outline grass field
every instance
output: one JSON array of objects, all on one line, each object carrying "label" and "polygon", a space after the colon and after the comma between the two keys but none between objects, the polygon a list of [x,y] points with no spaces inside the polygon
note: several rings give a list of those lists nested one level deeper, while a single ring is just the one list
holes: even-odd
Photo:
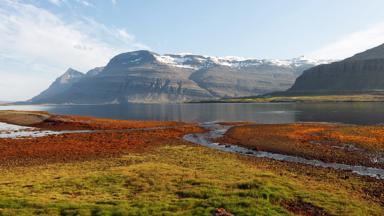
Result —
[{"label": "grass field", "polygon": [[[29,215],[33,214],[44,215],[211,215],[216,208],[223,208],[236,215],[289,215],[306,211],[311,211],[320,215],[383,215],[383,207],[346,187],[342,184],[331,184],[320,179],[307,177],[288,172],[277,172],[269,169],[261,162],[257,164],[230,154],[222,153],[200,147],[194,147],[186,145],[174,145],[160,147],[145,153],[129,154],[118,158],[83,162],[22,167],[1,170],[0,183],[0,215]],[[358,185],[357,180],[350,179],[348,184],[352,183]]]}]

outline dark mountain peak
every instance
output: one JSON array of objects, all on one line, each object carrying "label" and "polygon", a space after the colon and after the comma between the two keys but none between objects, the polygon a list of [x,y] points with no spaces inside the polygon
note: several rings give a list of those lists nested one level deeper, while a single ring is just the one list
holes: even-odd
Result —
[{"label": "dark mountain peak", "polygon": [[134,51],[128,52],[125,54],[138,55],[158,55],[157,53],[147,50],[136,50]]},{"label": "dark mountain peak", "polygon": [[66,70],[66,72],[57,79],[56,82],[58,82],[62,84],[72,82],[74,80],[78,80],[78,79],[83,77],[84,75],[84,74],[74,69],[70,68]]},{"label": "dark mountain peak", "polygon": [[65,74],[71,75],[82,74],[84,74],[79,71],[72,68],[68,68],[63,75],[67,75]]},{"label": "dark mountain peak", "polygon": [[66,70],[64,74],[57,78],[49,87],[49,88],[33,98],[30,100],[36,102],[46,98],[53,97],[55,97],[70,88],[72,85],[80,80],[86,76],[82,73],[74,69],[70,68]]},{"label": "dark mountain peak", "polygon": [[116,66],[120,65],[125,67],[130,66],[134,66],[144,64],[148,64],[156,62],[156,58],[154,57],[159,54],[157,54],[153,52],[151,52],[147,50],[137,50],[139,51],[135,51],[123,53],[116,56],[111,59],[107,66],[107,67]]}]

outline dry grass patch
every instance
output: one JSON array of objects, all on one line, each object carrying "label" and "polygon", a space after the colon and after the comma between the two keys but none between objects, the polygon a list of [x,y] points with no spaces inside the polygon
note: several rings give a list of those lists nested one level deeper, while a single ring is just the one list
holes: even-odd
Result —
[{"label": "dry grass patch", "polygon": [[21,111],[4,110],[0,111],[0,122],[4,122],[6,123],[20,125],[27,126],[41,123],[42,122],[49,118],[50,116],[48,113],[35,111]]}]

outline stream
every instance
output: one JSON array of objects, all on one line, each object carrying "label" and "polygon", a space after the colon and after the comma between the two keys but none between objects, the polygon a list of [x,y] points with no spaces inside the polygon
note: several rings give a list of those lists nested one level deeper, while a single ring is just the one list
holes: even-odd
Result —
[{"label": "stream", "polygon": [[318,160],[308,159],[296,156],[274,153],[262,151],[257,151],[250,149],[234,145],[225,144],[217,143],[210,141],[210,140],[222,137],[232,126],[221,125],[215,122],[201,123],[201,126],[209,131],[206,133],[188,134],[183,137],[184,140],[200,145],[218,150],[228,152],[245,155],[262,158],[268,158],[276,160],[304,164],[309,165],[317,167],[328,168],[339,170],[350,171],[353,173],[364,176],[369,176],[378,179],[384,180],[384,169],[369,167],[353,165],[344,164],[340,163],[329,163]]}]

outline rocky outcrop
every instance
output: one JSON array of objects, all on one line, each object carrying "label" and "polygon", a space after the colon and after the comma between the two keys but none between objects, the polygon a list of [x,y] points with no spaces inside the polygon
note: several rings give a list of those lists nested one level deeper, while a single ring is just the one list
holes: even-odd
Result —
[{"label": "rocky outcrop", "polygon": [[297,78],[294,84],[285,94],[296,95],[311,95],[334,94],[346,94],[369,93],[373,93],[384,92],[384,45],[380,46],[355,55],[342,61],[316,66],[303,72],[301,76]]}]

